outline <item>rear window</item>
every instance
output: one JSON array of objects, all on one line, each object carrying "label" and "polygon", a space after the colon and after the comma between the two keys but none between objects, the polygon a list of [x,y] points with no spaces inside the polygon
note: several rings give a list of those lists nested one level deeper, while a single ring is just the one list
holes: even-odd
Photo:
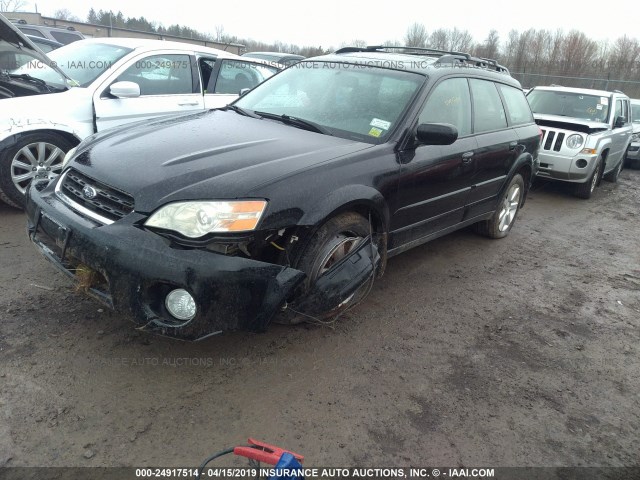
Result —
[{"label": "rear window", "polygon": [[68,44],[77,41],[82,39],[79,35],[71,33],[54,31],[51,31],[50,34],[59,42],[64,44]]},{"label": "rear window", "polygon": [[511,125],[519,125],[533,122],[533,116],[528,101],[521,90],[507,85],[499,84],[499,88],[501,91],[506,104]]},{"label": "rear window", "polygon": [[46,38],[44,34],[39,31],[40,30],[29,28],[19,28],[19,30],[26,34],[36,36],[42,38]]}]

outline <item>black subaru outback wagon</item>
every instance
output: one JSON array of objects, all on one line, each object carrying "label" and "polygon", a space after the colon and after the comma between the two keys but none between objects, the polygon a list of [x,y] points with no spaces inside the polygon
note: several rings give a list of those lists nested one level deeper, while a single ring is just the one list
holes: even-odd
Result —
[{"label": "black subaru outback wagon", "polygon": [[478,232],[496,239],[508,235],[535,173],[540,133],[518,82],[497,62],[459,53],[424,49],[346,48],[333,54],[302,61],[245,94],[231,106],[190,115],[159,119],[93,135],[68,154],[62,174],[47,185],[32,185],[28,198],[29,233],[33,242],[54,264],[77,279],[81,288],[116,310],[130,314],[140,325],[163,334],[193,339],[232,329],[263,330],[272,320],[331,319],[359,301],[383,271],[388,257],[471,224]]}]

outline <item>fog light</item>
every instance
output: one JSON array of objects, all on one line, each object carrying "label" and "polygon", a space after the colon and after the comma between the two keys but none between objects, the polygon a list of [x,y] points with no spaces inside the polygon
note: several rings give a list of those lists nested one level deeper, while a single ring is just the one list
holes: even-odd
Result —
[{"label": "fog light", "polygon": [[185,289],[175,289],[168,294],[165,300],[165,305],[170,314],[177,319],[186,321],[195,318],[197,307],[194,299]]},{"label": "fog light", "polygon": [[584,168],[587,166],[588,162],[584,159],[580,159],[576,161],[576,166],[579,168]]}]

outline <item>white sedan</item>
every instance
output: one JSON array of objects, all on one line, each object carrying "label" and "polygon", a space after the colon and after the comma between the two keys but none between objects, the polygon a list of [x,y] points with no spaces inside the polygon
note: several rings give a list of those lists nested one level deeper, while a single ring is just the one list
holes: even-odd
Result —
[{"label": "white sedan", "polygon": [[260,60],[245,58],[220,50],[191,44],[141,39],[100,38],[78,41],[57,49],[48,55],[51,63],[31,61],[11,72],[13,78],[28,79],[46,94],[0,99],[0,199],[16,207],[23,206],[26,187],[34,179],[47,179],[59,173],[65,153],[91,134],[113,127],[162,115],[177,114],[221,107],[236,99],[241,90],[252,88],[278,71],[278,67]]}]

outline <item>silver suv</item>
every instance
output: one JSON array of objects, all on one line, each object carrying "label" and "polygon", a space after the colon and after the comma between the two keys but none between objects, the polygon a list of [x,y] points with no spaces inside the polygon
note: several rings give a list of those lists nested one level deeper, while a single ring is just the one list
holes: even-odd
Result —
[{"label": "silver suv", "polygon": [[602,177],[615,183],[623,166],[625,155],[631,142],[632,131],[630,99],[620,91],[607,91],[561,87],[535,87],[527,94],[536,122],[541,128],[543,136],[539,156],[538,176],[551,179],[575,183],[575,195],[582,198],[590,198]]},{"label": "silver suv", "polygon": [[55,41],[65,45],[85,38],[82,34],[73,27],[54,27],[46,25],[34,25],[28,24],[23,20],[19,20],[14,22],[13,22],[17,28],[25,34],[41,38]]}]

